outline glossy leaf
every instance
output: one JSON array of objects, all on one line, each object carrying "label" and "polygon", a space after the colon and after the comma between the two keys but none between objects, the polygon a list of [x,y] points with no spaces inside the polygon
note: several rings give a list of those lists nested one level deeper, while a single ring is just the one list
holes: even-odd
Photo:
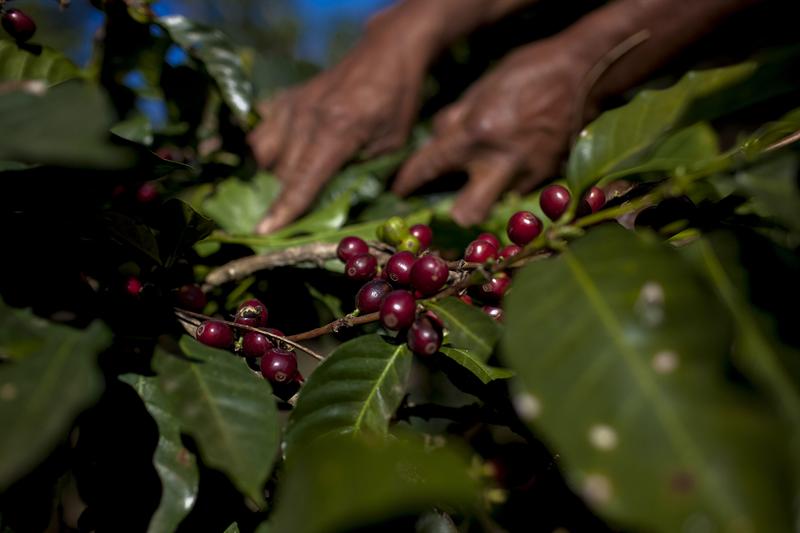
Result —
[{"label": "glossy leaf", "polygon": [[302,389],[296,406],[289,419],[285,438],[287,456],[297,449],[324,435],[333,434],[369,434],[386,435],[391,418],[406,392],[406,383],[411,366],[412,356],[405,344],[392,344],[379,335],[372,334],[363,336],[342,344],[313,372]]},{"label": "glossy leaf", "polygon": [[158,21],[172,39],[190,55],[201,61],[218,86],[225,102],[240,120],[245,124],[252,107],[253,88],[248,76],[244,70],[242,60],[238,52],[232,45],[229,38],[219,30],[194,22],[180,15],[160,17]]},{"label": "glossy leaf", "polygon": [[472,352],[467,350],[452,348],[446,346],[441,348],[440,352],[474,374],[479,380],[485,384],[498,379],[508,379],[514,376],[514,372],[508,369],[489,366]]},{"label": "glossy leaf", "polygon": [[701,120],[707,120],[736,110],[746,105],[792,90],[795,86],[794,73],[787,67],[798,52],[793,49],[762,64],[748,62],[728,67],[689,72],[677,83],[668,89],[640,91],[629,104],[604,113],[582,131],[570,155],[567,170],[567,178],[572,190],[584,190],[604,177],[622,168],[638,164],[654,146],[672,132]]},{"label": "glossy leaf", "polygon": [[506,333],[503,352],[506,363],[517,372],[524,388],[519,397],[526,417],[560,455],[568,482],[600,513],[615,522],[653,532],[675,532],[699,520],[709,529],[740,532],[791,531],[793,492],[787,468],[791,455],[782,424],[755,391],[731,380],[726,373],[732,328],[728,314],[701,277],[673,250],[655,240],[612,226],[602,226],[591,231],[557,258],[531,264],[516,275],[513,290],[506,299]]},{"label": "glossy leaf", "polygon": [[77,66],[63,54],[49,47],[38,45],[20,45],[13,41],[7,40],[0,40],[0,82],[31,80],[43,80],[50,86],[74,78],[80,77],[81,73]]},{"label": "glossy leaf", "polygon": [[109,131],[112,118],[112,111],[108,100],[100,90],[77,82],[70,82],[51,88],[42,95],[19,91],[0,95],[0,131],[14,132],[14,135],[6,135],[0,145],[0,159],[78,168],[114,169],[129,168],[136,162],[136,151],[111,143]]},{"label": "glossy leaf", "polygon": [[654,172],[654,179],[662,179],[670,175],[686,173],[689,169],[701,166],[706,162],[715,158],[719,153],[718,140],[715,132],[707,122],[700,122],[676,132],[655,147],[649,155],[629,166],[623,165],[615,171],[602,179],[606,182],[635,175],[643,176]]},{"label": "glossy leaf", "polygon": [[457,348],[468,350],[472,354],[472,358],[482,363],[486,362],[493,351],[501,333],[501,329],[496,322],[486,315],[480,308],[469,305],[453,297],[448,297],[440,300],[423,302],[424,306],[434,312],[443,322],[447,331],[447,344]]},{"label": "glossy leaf", "polygon": [[0,354],[13,354],[15,359],[0,366],[0,484],[0,491],[4,490],[34,467],[49,454],[59,441],[66,439],[70,428],[77,415],[97,401],[103,389],[103,376],[97,364],[97,355],[111,343],[111,333],[102,323],[94,322],[86,330],[78,330],[48,322],[27,312],[11,308],[0,302]]},{"label": "glossy leaf", "polygon": [[241,492],[257,502],[263,503],[262,489],[277,453],[280,430],[274,400],[268,383],[253,374],[242,360],[225,351],[207,347],[188,337],[183,337],[179,343],[188,360],[157,348],[153,364],[158,376],[158,385],[165,395],[182,431],[192,436],[195,440],[204,463],[225,473]]},{"label": "glossy leaf", "polygon": [[127,373],[119,378],[133,387],[142,399],[148,411],[155,421],[159,432],[159,438],[153,458],[153,462],[162,484],[161,502],[150,520],[148,531],[154,533],[166,531],[175,531],[180,523],[193,507],[197,497],[199,478],[199,473],[195,456],[183,446],[181,440],[179,422],[162,390],[158,386],[158,378]]},{"label": "glossy leaf", "polygon": [[149,147],[153,142],[154,138],[152,125],[148,117],[142,114],[137,114],[127,119],[118,123],[111,128],[112,133],[129,141],[141,144]]},{"label": "glossy leaf", "polygon": [[[464,458],[447,448],[443,448],[427,451],[421,443],[395,440],[377,442],[373,440],[340,438],[325,438],[310,447],[301,455],[289,460],[276,496],[276,508],[270,522],[270,531],[301,531],[305,533],[325,533],[363,526],[374,526],[384,520],[410,513],[421,512],[438,505],[453,506],[467,511],[477,504],[478,485],[468,474],[469,466]],[[313,501],[313,512],[299,512]]]}]

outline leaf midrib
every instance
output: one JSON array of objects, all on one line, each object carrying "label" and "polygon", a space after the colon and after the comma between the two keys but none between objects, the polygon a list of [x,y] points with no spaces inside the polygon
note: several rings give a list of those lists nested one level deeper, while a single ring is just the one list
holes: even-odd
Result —
[{"label": "leaf midrib", "polygon": [[667,430],[667,434],[676,450],[681,454],[686,462],[692,466],[704,482],[700,484],[708,499],[715,503],[715,510],[723,523],[727,522],[724,516],[738,516],[737,503],[727,498],[726,486],[713,471],[707,468],[702,452],[697,449],[690,435],[665,398],[635,349],[626,342],[623,330],[616,315],[600,293],[596,285],[581,263],[569,249],[562,255],[576,282],[586,297],[623,357],[645,397],[650,400],[655,409],[655,414]]},{"label": "leaf midrib", "polygon": [[359,412],[353,425],[354,432],[360,431],[363,420],[374,397],[388,375],[389,371],[394,365],[395,361],[404,350],[406,346],[401,344],[394,351],[391,357],[386,360],[386,364],[362,405],[362,407]]}]

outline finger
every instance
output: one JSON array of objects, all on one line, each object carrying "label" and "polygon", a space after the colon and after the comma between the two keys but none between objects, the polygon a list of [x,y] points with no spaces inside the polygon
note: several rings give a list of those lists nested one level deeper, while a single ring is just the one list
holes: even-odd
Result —
[{"label": "finger", "polygon": [[507,188],[512,181],[519,167],[519,161],[517,157],[506,153],[494,152],[480,156],[468,165],[470,177],[468,183],[464,186],[456,199],[451,212],[454,221],[461,226],[470,226],[480,223],[485,219],[494,203]]},{"label": "finger", "polygon": [[347,138],[336,139],[328,137],[326,142],[312,143],[307,144],[306,158],[301,160],[297,167],[283,169],[284,177],[284,185],[281,193],[274,203],[268,214],[260,221],[256,228],[256,233],[264,235],[272,232],[286,225],[304,212],[314,200],[321,187],[338,168],[351,157],[358,148],[358,144]]},{"label": "finger", "polygon": [[399,195],[404,196],[442,174],[446,172],[463,168],[470,152],[474,147],[474,142],[467,134],[460,130],[448,135],[435,137],[418,151],[403,165],[392,187],[392,191]]},{"label": "finger", "polygon": [[266,102],[261,108],[262,121],[248,136],[248,141],[251,146],[258,165],[263,168],[271,167],[277,159],[285,141],[291,115],[291,107],[289,99],[284,97],[280,97],[274,101]]},{"label": "finger", "polygon": [[433,119],[433,130],[438,134],[455,129],[463,121],[465,106],[453,104],[436,113]]}]

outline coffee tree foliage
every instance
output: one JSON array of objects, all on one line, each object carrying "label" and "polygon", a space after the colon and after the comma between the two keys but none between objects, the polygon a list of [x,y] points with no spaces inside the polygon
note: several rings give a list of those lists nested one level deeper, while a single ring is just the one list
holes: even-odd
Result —
[{"label": "coffee tree foliage", "polygon": [[[793,136],[800,128],[796,47],[773,50],[747,62],[686,73],[661,90],[639,90],[625,103],[600,115],[577,136],[560,180],[577,197],[594,185],[606,187],[608,203],[596,213],[576,218],[577,200],[526,249],[529,259],[515,264],[501,324],[449,294],[420,300],[445,326],[444,346],[433,357],[417,357],[391,333],[367,321],[298,344],[326,356],[321,363],[296,349],[305,384],[288,394],[259,377],[244,358],[191,339],[196,322],[175,314],[175,291],[189,282],[205,286],[207,301],[201,315],[229,318],[243,299],[257,296],[268,305],[271,325],[293,336],[347,316],[358,286],[346,280],[330,246],[349,235],[374,240],[376,231],[391,215],[434,228],[434,247],[451,259],[481,230],[505,237],[505,223],[513,212],[529,209],[543,219],[537,195],[507,195],[480,228],[460,229],[447,217],[452,193],[442,192],[401,200],[383,191],[394,172],[426,132],[422,123],[407,149],[374,159],[353,161],[330,182],[306,216],[270,236],[254,236],[251,230],[281,189],[275,175],[255,168],[244,138],[256,120],[255,99],[312,73],[306,66],[275,65],[216,30],[178,15],[155,17],[144,2],[96,2],[107,18],[89,66],[80,69],[56,49],[0,39],[0,209],[4,239],[0,295],[0,530],[322,532],[360,530],[445,531],[654,531],[797,532],[800,471],[800,359],[797,317],[800,229],[799,156]],[[233,275],[218,268],[254,254],[277,259],[264,268]],[[137,108],[142,98],[164,101],[168,119],[156,128]],[[491,262],[469,278],[476,282],[504,266]],[[174,48],[187,53],[181,65],[164,60]],[[132,89],[126,82],[132,72],[145,81]],[[286,250],[311,254],[286,260]]]}]

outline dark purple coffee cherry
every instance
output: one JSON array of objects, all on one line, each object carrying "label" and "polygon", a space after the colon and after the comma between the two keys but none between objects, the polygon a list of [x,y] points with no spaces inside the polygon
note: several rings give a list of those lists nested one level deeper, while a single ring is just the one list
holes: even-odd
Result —
[{"label": "dark purple coffee cherry", "polygon": [[128,295],[138,298],[143,289],[143,285],[139,278],[135,276],[129,276],[125,282],[125,290]]},{"label": "dark purple coffee cherry", "polygon": [[353,236],[349,236],[343,238],[339,243],[337,247],[337,256],[341,261],[346,263],[352,258],[360,255],[369,253],[369,247],[363,239]]},{"label": "dark purple coffee cherry", "polygon": [[255,358],[264,356],[269,349],[273,347],[273,344],[266,335],[253,331],[248,331],[244,333],[242,340],[242,353],[247,357],[253,357]]},{"label": "dark purple coffee cherry", "polygon": [[375,312],[379,310],[382,302],[386,295],[392,291],[392,287],[387,281],[380,279],[374,279],[363,285],[356,295],[356,307],[362,314],[366,314]]},{"label": "dark purple coffee cherry", "polygon": [[395,290],[386,295],[380,307],[380,321],[385,328],[391,330],[399,330],[407,328],[413,323],[416,311],[416,301],[410,292],[403,290]]},{"label": "dark purple coffee cherry", "polygon": [[32,38],[36,31],[36,26],[33,19],[19,9],[9,9],[2,15],[2,26],[9,35],[17,41],[24,42]]},{"label": "dark purple coffee cherry", "polygon": [[542,232],[542,223],[532,212],[526,211],[519,211],[510,217],[507,227],[507,233],[510,240],[519,246],[525,246],[536,238]]},{"label": "dark purple coffee cherry", "polygon": [[507,291],[511,283],[511,279],[504,273],[497,273],[492,276],[491,280],[485,282],[480,288],[480,295],[483,300],[494,302],[499,302]]},{"label": "dark purple coffee cherry", "polygon": [[521,252],[522,248],[514,244],[511,244],[501,249],[498,253],[498,257],[503,260],[507,260]]},{"label": "dark purple coffee cherry", "polygon": [[229,348],[233,343],[234,338],[232,330],[228,325],[218,321],[211,320],[202,323],[196,330],[196,339],[200,342],[206,345],[222,349]]},{"label": "dark purple coffee cherry", "polygon": [[499,322],[503,322],[504,315],[503,308],[489,305],[486,305],[481,308],[485,313],[493,319]]},{"label": "dark purple coffee cherry", "polygon": [[605,193],[602,189],[593,186],[586,194],[583,199],[590,207],[593,212],[597,212],[605,205],[606,201]]},{"label": "dark purple coffee cherry", "polygon": [[267,350],[260,362],[260,366],[263,377],[269,381],[275,383],[284,383],[294,380],[298,370],[296,357],[294,353],[280,348],[274,347]]},{"label": "dark purple coffee cherry", "polygon": [[345,268],[345,273],[348,278],[353,280],[360,281],[366,280],[374,277],[377,271],[377,259],[370,254],[362,254],[350,258],[347,262]]},{"label": "dark purple coffee cherry", "polygon": [[430,356],[438,352],[442,342],[442,337],[441,330],[437,327],[427,318],[421,318],[414,321],[407,334],[407,343],[412,352],[421,356]]},{"label": "dark purple coffee cherry", "polygon": [[266,326],[268,318],[268,311],[265,305],[258,299],[250,299],[241,304],[238,309],[234,320],[236,323],[253,327],[262,327]]},{"label": "dark purple coffee cherry", "polygon": [[430,295],[435,293],[445,285],[448,279],[449,270],[444,260],[436,256],[428,255],[417,260],[411,270],[411,285],[424,295]]},{"label": "dark purple coffee cherry", "polygon": [[388,280],[396,286],[405,287],[409,285],[411,281],[411,270],[417,260],[416,256],[412,253],[407,251],[403,251],[394,254],[387,262],[384,268]]},{"label": "dark purple coffee cherry", "polygon": [[177,294],[177,299],[181,308],[196,312],[201,312],[208,302],[205,294],[199,286],[195,284],[186,284],[180,288]]},{"label": "dark purple coffee cherry", "polygon": [[428,226],[424,224],[417,224],[410,227],[409,231],[412,236],[416,237],[420,244],[421,251],[429,248],[432,243],[433,239],[433,234],[432,229]]},{"label": "dark purple coffee cherry", "polygon": [[149,204],[156,201],[160,194],[158,186],[155,182],[149,181],[140,185],[136,192],[136,199],[139,204]]},{"label": "dark purple coffee cherry", "polygon": [[468,262],[483,263],[491,259],[496,259],[498,249],[490,241],[479,239],[470,243],[465,250],[464,259]]},{"label": "dark purple coffee cherry", "polygon": [[495,248],[499,250],[501,246],[500,240],[493,234],[488,232],[483,232],[476,237],[474,241],[480,240],[484,240],[489,242],[494,245]]},{"label": "dark purple coffee cherry", "polygon": [[284,337],[286,336],[281,330],[274,328],[261,328],[265,331],[272,334],[280,337]]},{"label": "dark purple coffee cherry", "polygon": [[565,187],[555,184],[547,187],[542,191],[539,200],[541,209],[545,214],[549,218],[554,221],[560,218],[566,210],[570,202],[571,198],[570,192]]}]

